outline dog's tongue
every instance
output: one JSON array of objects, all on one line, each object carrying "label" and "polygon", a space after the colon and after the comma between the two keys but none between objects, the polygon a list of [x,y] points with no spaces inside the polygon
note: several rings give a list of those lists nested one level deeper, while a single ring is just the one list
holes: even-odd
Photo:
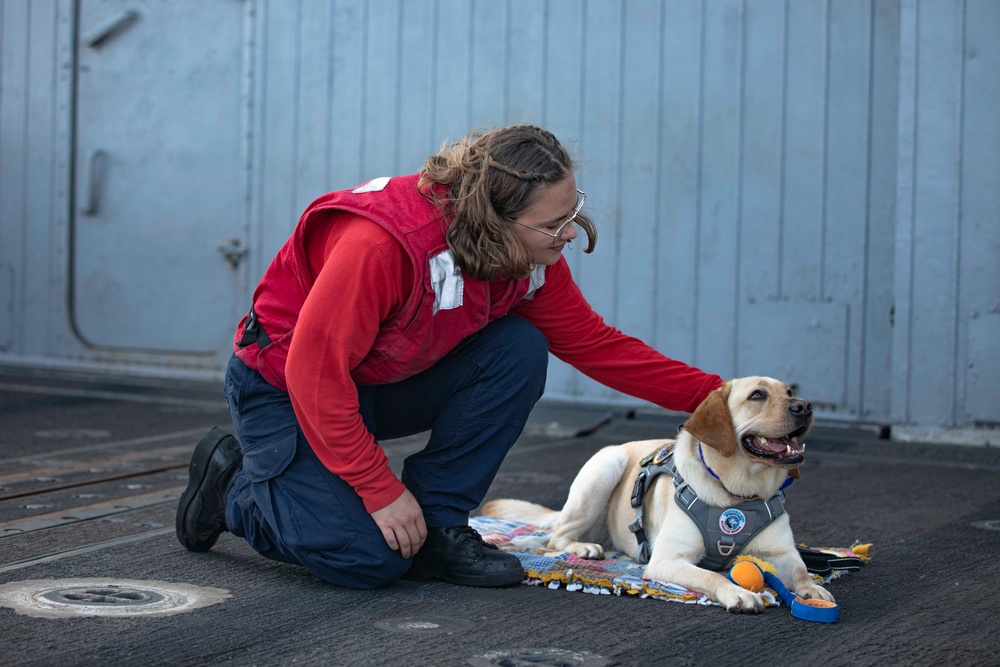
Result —
[{"label": "dog's tongue", "polygon": [[758,438],[757,444],[770,451],[776,453],[784,452],[789,445],[794,449],[796,447],[796,443],[789,438],[776,439],[766,439]]}]

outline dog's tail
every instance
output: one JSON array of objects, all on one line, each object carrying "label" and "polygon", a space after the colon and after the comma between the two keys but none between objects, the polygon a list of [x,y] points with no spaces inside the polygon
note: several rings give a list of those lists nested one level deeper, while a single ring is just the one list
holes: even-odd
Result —
[{"label": "dog's tail", "polygon": [[482,515],[526,523],[540,527],[550,529],[554,527],[559,517],[559,511],[550,509],[541,505],[517,499],[498,499],[486,503],[481,510]]}]

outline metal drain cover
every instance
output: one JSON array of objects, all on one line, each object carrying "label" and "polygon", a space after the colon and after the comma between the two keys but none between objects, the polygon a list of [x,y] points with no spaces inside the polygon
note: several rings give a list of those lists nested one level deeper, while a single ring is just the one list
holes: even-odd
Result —
[{"label": "metal drain cover", "polygon": [[105,586],[86,586],[63,588],[45,593],[42,598],[56,604],[72,604],[84,606],[101,606],[105,605],[126,606],[134,606],[156,604],[165,600],[166,596],[152,590],[112,585]]},{"label": "metal drain cover", "polygon": [[182,613],[221,602],[230,597],[229,591],[221,589],[157,581],[143,581],[116,579],[58,579],[54,580],[27,580],[0,585],[0,606],[10,607],[18,613],[30,616],[48,618],[63,618],[85,616],[123,617],[128,616],[161,616]]},{"label": "metal drain cover", "polygon": [[468,658],[466,663],[468,667],[536,667],[540,666],[563,667],[604,667],[609,661],[601,656],[584,651],[572,651],[555,648],[524,648],[519,649],[491,651],[479,656]]}]

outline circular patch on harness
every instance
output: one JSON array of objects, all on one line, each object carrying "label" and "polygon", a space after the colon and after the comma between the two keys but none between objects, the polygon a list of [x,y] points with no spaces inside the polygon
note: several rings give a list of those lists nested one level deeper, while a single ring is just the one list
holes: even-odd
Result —
[{"label": "circular patch on harness", "polygon": [[449,634],[466,630],[471,627],[471,623],[466,621],[442,617],[412,617],[408,616],[385,619],[378,621],[373,625],[384,630],[416,634],[431,634],[442,633]]},{"label": "circular patch on harness", "polygon": [[467,659],[466,663],[467,667],[536,667],[543,665],[566,667],[604,667],[609,661],[601,656],[584,651],[572,651],[555,648],[524,648],[520,649],[491,651],[484,654]]},{"label": "circular patch on harness", "polygon": [[735,508],[730,508],[722,512],[720,516],[719,525],[720,530],[727,535],[733,535],[741,532],[746,524],[746,518],[743,512]]},{"label": "circular patch on harness", "polygon": [[222,589],[156,581],[143,581],[116,579],[60,579],[56,580],[27,580],[0,585],[0,606],[8,607],[23,615],[46,618],[67,618],[85,616],[119,617],[144,616],[162,616],[182,613],[221,602],[230,597],[229,592]]}]

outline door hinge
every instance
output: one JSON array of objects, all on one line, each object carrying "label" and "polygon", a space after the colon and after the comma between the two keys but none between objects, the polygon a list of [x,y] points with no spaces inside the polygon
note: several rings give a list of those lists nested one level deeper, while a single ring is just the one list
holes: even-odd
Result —
[{"label": "door hinge", "polygon": [[237,238],[231,238],[225,243],[219,245],[218,250],[229,264],[231,268],[236,269],[239,265],[244,257],[248,254],[248,248],[244,247],[242,241]]}]

